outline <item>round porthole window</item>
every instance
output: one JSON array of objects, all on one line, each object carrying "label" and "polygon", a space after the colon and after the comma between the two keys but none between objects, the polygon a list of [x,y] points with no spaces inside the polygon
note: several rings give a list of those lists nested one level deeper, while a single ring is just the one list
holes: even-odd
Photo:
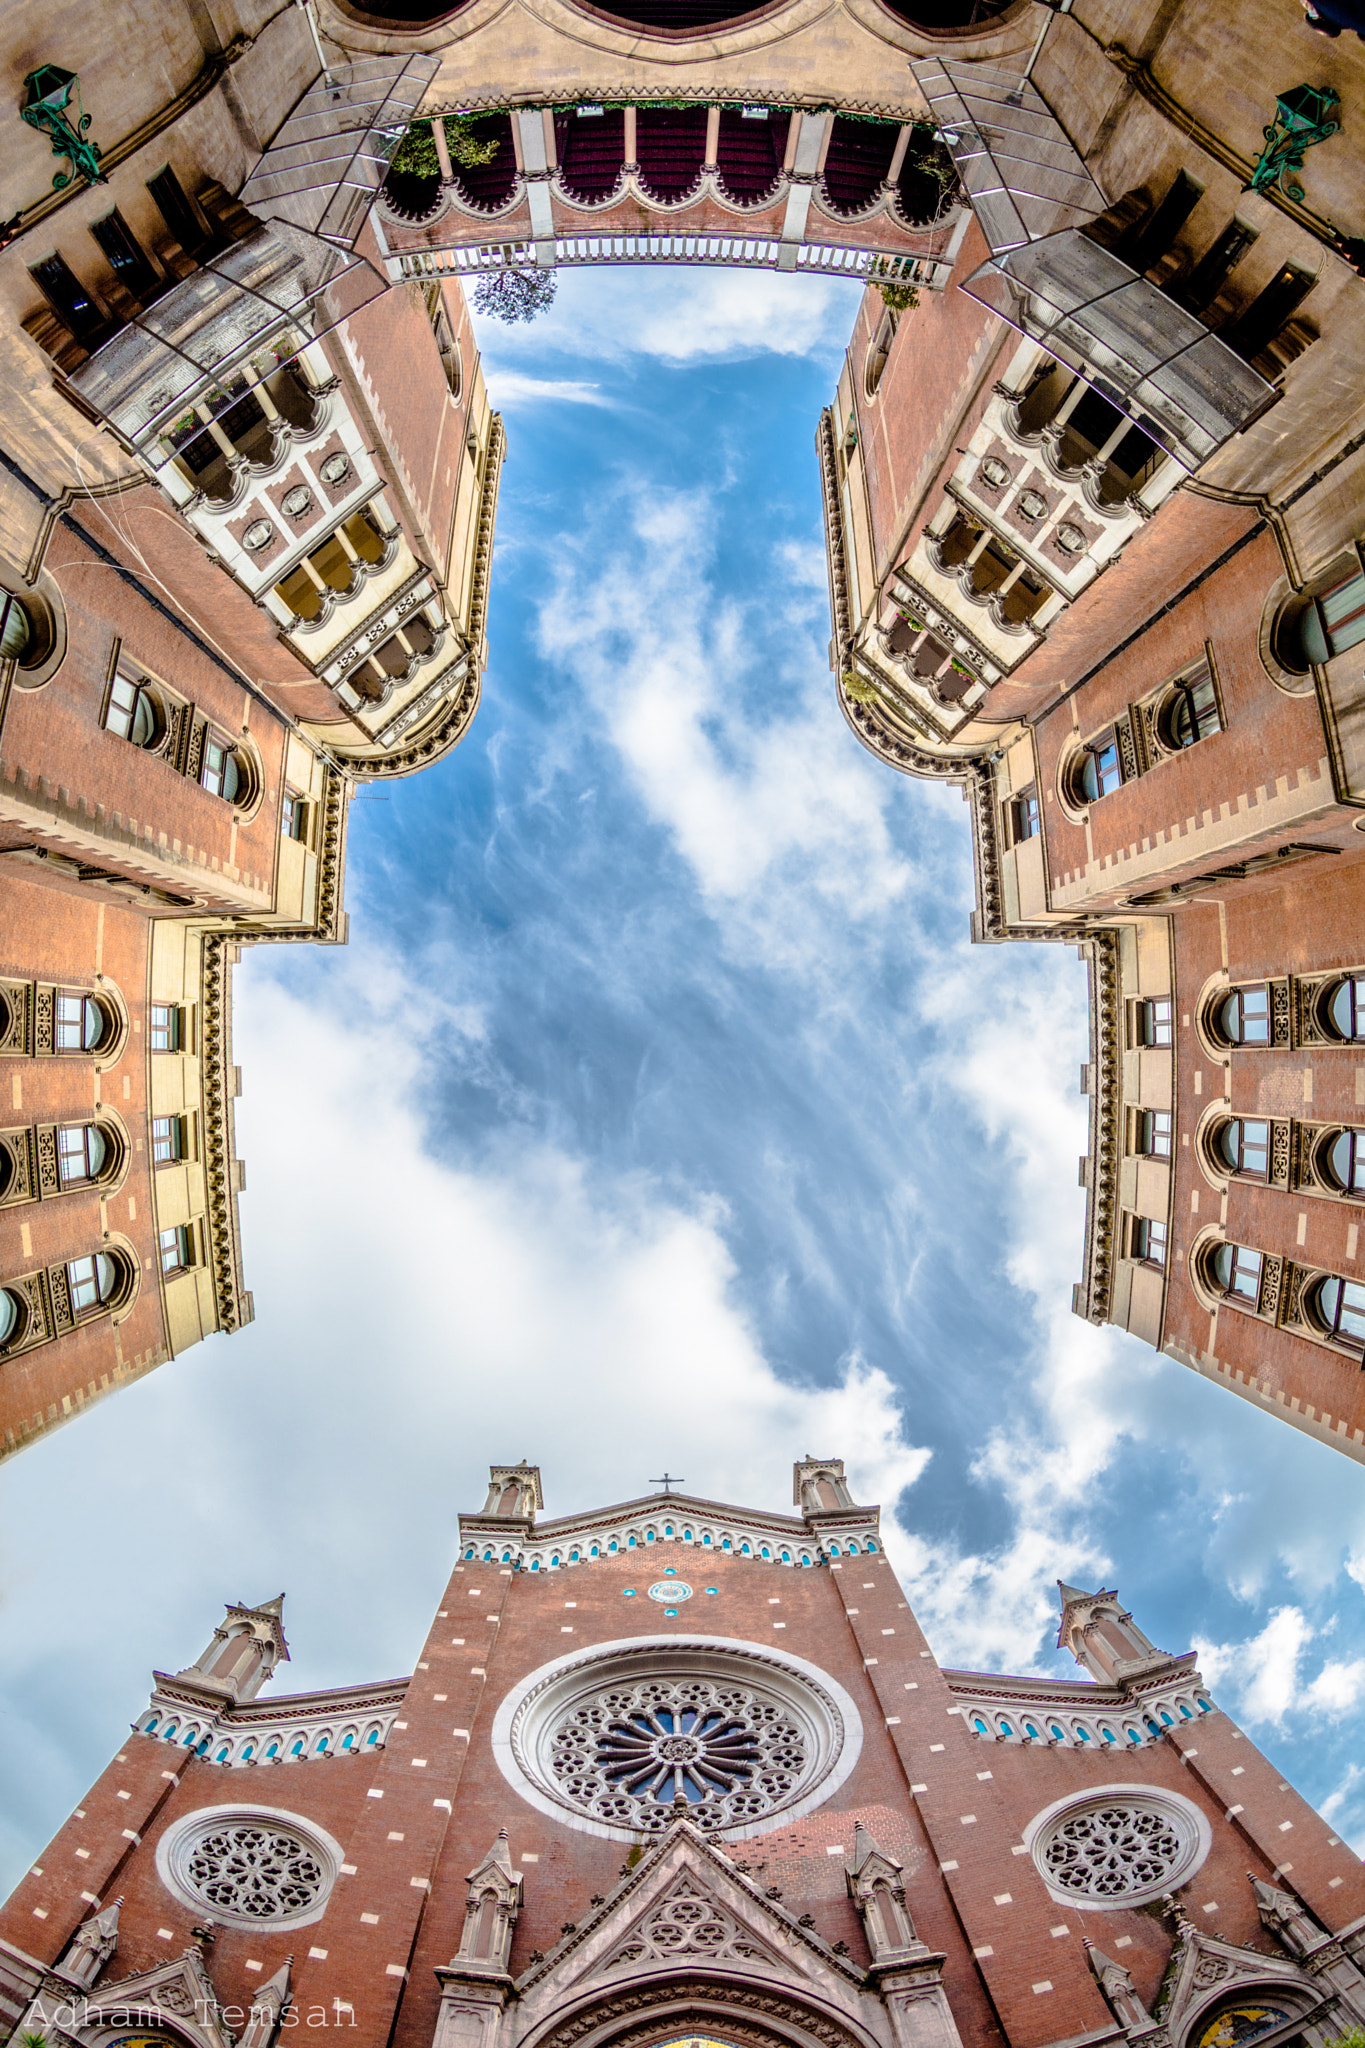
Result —
[{"label": "round porthole window", "polygon": [[1024,1833],[1034,1861],[1054,1898],[1081,1908],[1108,1910],[1142,1905],[1185,1883],[1207,1858],[1212,1834],[1200,1810],[1179,1794],[1130,1786],[1113,1786],[1101,1794],[1058,1802],[1042,1812]]},{"label": "round porthole window", "polygon": [[236,1805],[203,1809],[188,1816],[162,1838],[157,1847],[157,1871],[167,1889],[193,1911],[228,1925],[290,1927],[317,1921],[324,1912],[342,1861],[340,1845],[314,1823],[288,1812]]},{"label": "round porthole window", "polygon": [[693,1590],[691,1586],[677,1579],[660,1581],[648,1588],[648,1597],[652,1600],[663,1603],[675,1600],[691,1599]]},{"label": "round porthole window", "polygon": [[[830,1797],[852,1770],[861,1747],[861,1724],[852,1700],[835,1681],[802,1660],[726,1639],[687,1637],[611,1643],[542,1667],[504,1700],[494,1721],[493,1744],[499,1767],[520,1795],[539,1810],[590,1833],[629,1841],[667,1828],[680,1795],[695,1826],[741,1838],[803,1814]],[[681,1600],[688,1590],[676,1580],[649,1589],[652,1598]]]}]

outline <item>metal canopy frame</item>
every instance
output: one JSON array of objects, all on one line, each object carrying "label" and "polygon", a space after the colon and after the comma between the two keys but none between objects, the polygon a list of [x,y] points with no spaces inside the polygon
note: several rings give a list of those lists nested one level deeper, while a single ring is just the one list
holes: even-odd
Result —
[{"label": "metal canopy frame", "polygon": [[352,248],[388,171],[389,162],[439,69],[439,58],[425,55],[379,57],[322,72],[294,108],[246,180],[240,194],[241,203],[261,218],[287,222],[348,249]]},{"label": "metal canopy frame", "polygon": [[927,57],[911,64],[991,249],[991,258],[961,288],[1080,375],[1188,470],[1194,471],[1274,402],[1279,393],[1220,338],[1083,229],[1107,209],[1104,196],[1056,117],[1032,83],[983,66]]}]

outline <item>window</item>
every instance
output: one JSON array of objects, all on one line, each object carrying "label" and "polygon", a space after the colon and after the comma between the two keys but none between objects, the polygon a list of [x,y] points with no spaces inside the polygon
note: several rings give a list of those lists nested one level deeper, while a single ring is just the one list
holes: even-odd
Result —
[{"label": "window", "polygon": [[111,684],[103,721],[106,729],[142,749],[153,749],[160,744],[166,729],[164,712],[158,698],[145,683],[118,673]]},{"label": "window", "polygon": [[1135,1041],[1140,1047],[1157,1048],[1171,1047],[1173,1040],[1173,1026],[1172,1005],[1170,999],[1164,997],[1140,1001],[1136,1006],[1135,1027]]},{"label": "window", "polygon": [[1342,1130],[1332,1141],[1327,1154],[1327,1172],[1341,1190],[1349,1194],[1365,1196],[1365,1130],[1350,1128]]},{"label": "window", "polygon": [[101,310],[61,256],[55,254],[30,267],[30,275],[74,338],[89,350],[95,348],[107,336],[108,324]]},{"label": "window", "polygon": [[154,1166],[174,1162],[185,1157],[186,1151],[183,1119],[176,1117],[153,1117],[152,1122],[152,1158]]},{"label": "window", "polygon": [[1173,748],[1185,749],[1220,732],[1222,724],[1214,681],[1206,662],[1199,671],[1180,682],[1162,712],[1160,721],[1162,737]]},{"label": "window", "polygon": [[59,1127],[57,1131],[58,1174],[62,1186],[71,1186],[98,1180],[109,1153],[106,1142],[98,1128],[93,1123]]},{"label": "window", "polygon": [[1167,1225],[1163,1220],[1138,1218],[1133,1221],[1131,1244],[1131,1256],[1135,1259],[1156,1267],[1164,1268],[1166,1261],[1167,1237]]},{"label": "window", "polygon": [[194,1263],[192,1233],[188,1226],[181,1225],[163,1229],[159,1234],[159,1250],[161,1270],[164,1275],[171,1275],[187,1269]]},{"label": "window", "polygon": [[1333,991],[1327,1005],[1327,1019],[1329,1028],[1338,1039],[1348,1042],[1365,1039],[1365,975],[1351,975],[1339,982]]},{"label": "window", "polygon": [[117,1031],[116,1020],[98,999],[78,992],[58,990],[55,997],[54,1020],[54,1050],[59,1053],[89,1054],[99,1052],[112,1043]]},{"label": "window", "polygon": [[1217,1031],[1229,1045],[1267,1045],[1270,1041],[1269,989],[1263,983],[1233,990],[1217,1010],[1215,1022]]},{"label": "window", "polygon": [[1031,786],[1011,800],[1009,807],[1009,817],[1011,841],[1016,844],[1039,835],[1041,830],[1041,819],[1040,806],[1036,788]]},{"label": "window", "polygon": [[[320,1919],[340,1867],[340,1854],[334,1840],[320,1829],[304,1827],[294,1816],[243,1805],[237,1809],[211,1808],[186,1816],[162,1838],[167,1880],[172,1893],[193,1910],[226,1924],[255,1930],[267,1923],[283,1926]],[[290,1755],[303,1753],[301,1739],[291,1746]]]},{"label": "window", "polygon": [[150,1006],[149,1033],[149,1049],[154,1052],[169,1052],[179,1050],[183,1040],[182,1011],[176,1006],[153,1002]]},{"label": "window", "polygon": [[1137,1118],[1136,1139],[1136,1151],[1142,1155],[1168,1159],[1171,1153],[1172,1115],[1168,1112],[1140,1111]]},{"label": "window", "polygon": [[1122,764],[1116,733],[1111,731],[1097,737],[1084,747],[1072,772],[1073,791],[1082,803],[1097,801],[1119,789],[1124,779]]},{"label": "window", "polygon": [[16,1290],[0,1286],[0,1350],[5,1350],[21,1338],[27,1325],[27,1310]]},{"label": "window", "polygon": [[1355,646],[1365,639],[1365,574],[1355,569],[1309,603],[1299,618],[1299,636],[1303,654],[1310,663],[1323,663]]},{"label": "window", "polygon": [[1233,1119],[1220,1127],[1217,1144],[1221,1159],[1236,1173],[1245,1177],[1264,1180],[1268,1178],[1270,1140],[1270,1128],[1268,1122],[1256,1119]]},{"label": "window", "polygon": [[174,171],[168,166],[148,181],[148,188],[172,237],[187,255],[196,259],[210,247],[213,237],[204,225]]},{"label": "window", "polygon": [[1315,1284],[1310,1296],[1310,1308],[1314,1317],[1330,1337],[1358,1346],[1365,1346],[1365,1284],[1331,1274]]},{"label": "window", "polygon": [[232,745],[210,731],[205,736],[202,765],[199,780],[204,790],[227,801],[236,800],[246,781],[242,757]]},{"label": "window", "polygon": [[30,654],[35,637],[33,618],[21,600],[11,592],[0,592],[0,660],[15,660],[23,664],[24,654]]},{"label": "window", "polygon": [[119,1285],[119,1269],[116,1260],[109,1254],[97,1253],[68,1262],[66,1269],[73,1314],[79,1317],[96,1312],[112,1300]]},{"label": "window", "polygon": [[306,800],[292,791],[286,790],[283,795],[281,814],[281,834],[283,838],[296,841],[304,840],[306,836],[308,806]]},{"label": "window", "polygon": [[1260,1252],[1241,1245],[1225,1243],[1217,1246],[1209,1262],[1209,1271],[1218,1290],[1230,1299],[1243,1301],[1254,1307],[1259,1299],[1263,1257]]},{"label": "window", "polygon": [[156,295],[162,286],[162,279],[116,208],[102,219],[91,224],[91,232],[109,263],[118,281],[134,298],[145,301]]},{"label": "window", "polygon": [[1090,1794],[1056,1803],[1025,1831],[1035,1863],[1053,1896],[1104,1910],[1141,1904],[1177,1887],[1193,1875],[1207,1853],[1208,1835],[1196,1807],[1178,1794],[1163,1791],[1149,1794],[1124,1786],[1120,1794]]}]

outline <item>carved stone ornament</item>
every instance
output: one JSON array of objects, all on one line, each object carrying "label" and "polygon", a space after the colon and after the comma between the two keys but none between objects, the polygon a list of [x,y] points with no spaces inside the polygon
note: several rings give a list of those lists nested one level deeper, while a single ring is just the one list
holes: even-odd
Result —
[{"label": "carved stone ornament", "polygon": [[1187,1881],[1207,1856],[1210,1840],[1207,1824],[1196,1807],[1179,1795],[1126,1786],[1062,1802],[1039,1817],[1027,1834],[1033,1859],[1053,1895],[1084,1907],[1110,1909],[1141,1904],[1159,1897]]},{"label": "carved stone ornament", "polygon": [[268,547],[274,538],[274,528],[269,520],[263,518],[255,521],[243,533],[243,545],[248,551],[256,552]]},{"label": "carved stone ornament", "polygon": [[192,1813],[160,1839],[157,1850],[157,1872],[170,1891],[189,1906],[223,1924],[245,1927],[305,1925],[321,1917],[340,1867],[340,1850],[330,1836],[298,1816],[263,1807],[225,1806]]},{"label": "carved stone ornament", "polygon": [[350,459],[344,452],[338,451],[327,457],[320,467],[319,473],[323,482],[332,487],[341,483],[351,471]]},{"label": "carved stone ornament", "polygon": [[679,1956],[706,1956],[716,1961],[769,1964],[775,1961],[771,1951],[754,1940],[718,1903],[685,1878],[670,1896],[654,1909],[652,1915],[612,1954],[608,1967],[672,1961]]},{"label": "carved stone ornament", "polygon": [[305,486],[299,485],[288,491],[282,501],[282,508],[291,519],[302,519],[312,510],[313,500],[311,491]]}]

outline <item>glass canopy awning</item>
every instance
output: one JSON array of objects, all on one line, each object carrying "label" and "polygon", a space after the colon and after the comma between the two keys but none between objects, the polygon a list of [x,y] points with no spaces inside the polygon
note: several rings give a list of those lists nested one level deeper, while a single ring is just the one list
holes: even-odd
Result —
[{"label": "glass canopy awning", "polygon": [[991,257],[961,288],[1073,369],[1191,472],[1276,400],[1277,390],[1187,310],[1083,230],[1107,208],[1104,196],[1050,108],[1032,84],[982,65],[926,57],[910,64],[991,250]]},{"label": "glass canopy awning", "polygon": [[241,203],[260,218],[284,221],[350,249],[355,241],[387,173],[388,163],[439,68],[439,59],[425,55],[377,57],[323,72],[300,100],[250,174],[239,195]]}]

